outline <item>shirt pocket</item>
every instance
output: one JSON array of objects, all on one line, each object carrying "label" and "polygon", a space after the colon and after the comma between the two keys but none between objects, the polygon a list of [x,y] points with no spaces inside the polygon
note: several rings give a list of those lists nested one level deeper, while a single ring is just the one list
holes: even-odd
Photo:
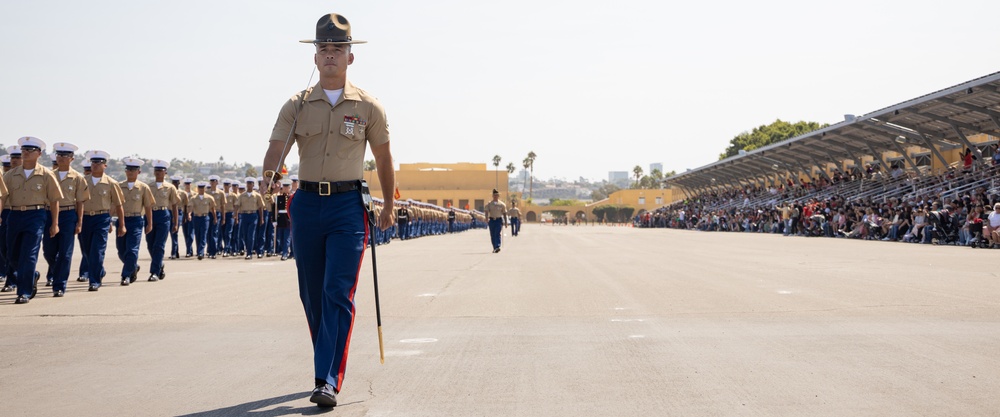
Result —
[{"label": "shirt pocket", "polygon": [[358,123],[345,123],[341,123],[340,134],[340,140],[337,147],[337,154],[340,159],[353,160],[363,158],[365,150],[365,125]]},{"label": "shirt pocket", "polygon": [[300,151],[300,157],[306,157],[320,155],[324,153],[325,142],[322,140],[324,129],[321,123],[306,123],[296,125],[295,132],[295,139]]}]

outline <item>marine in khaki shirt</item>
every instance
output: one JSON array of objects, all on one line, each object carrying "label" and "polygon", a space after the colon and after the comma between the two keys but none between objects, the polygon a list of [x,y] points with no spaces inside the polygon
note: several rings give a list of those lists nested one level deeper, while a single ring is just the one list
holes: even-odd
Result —
[{"label": "marine in khaki shirt", "polygon": [[152,210],[156,211],[161,210],[167,210],[171,211],[171,228],[172,232],[176,232],[178,227],[178,207],[181,203],[180,197],[176,188],[173,184],[162,181],[158,184],[155,180],[148,184],[152,193],[154,200]]},{"label": "marine in khaki shirt", "polygon": [[321,182],[326,181],[349,181],[363,178],[363,160],[367,144],[377,146],[389,143],[389,131],[383,106],[377,99],[346,80],[342,93],[335,103],[331,103],[320,83],[293,96],[282,106],[269,141],[284,143],[289,137],[289,131],[295,118],[295,109],[302,101],[302,107],[295,122],[295,132],[291,139],[297,144],[300,160],[299,179],[303,181]]},{"label": "marine in khaki shirt", "polygon": [[[237,204],[239,208],[240,213],[248,213],[256,211],[258,215],[259,224],[263,224],[265,220],[263,215],[264,203],[263,197],[256,191],[252,190],[252,185],[248,185],[247,191],[241,194],[237,200]],[[234,224],[238,224],[239,222],[238,216],[234,216]]]},{"label": "marine in khaki shirt", "polygon": [[[211,196],[200,192],[200,193],[191,197],[190,202],[190,211],[192,216],[205,216],[211,214],[210,222],[216,222],[216,215],[217,211],[216,200]],[[205,188],[200,188],[199,191],[203,190]]]},{"label": "marine in khaki shirt", "polygon": [[506,216],[507,212],[506,206],[504,202],[498,200],[494,200],[486,204],[484,210],[487,218],[490,219],[499,218],[503,219],[505,226],[507,222]]},{"label": "marine in khaki shirt", "polygon": [[30,177],[26,177],[24,166],[19,166],[4,174],[4,178],[9,194],[6,199],[6,208],[17,211],[21,211],[36,207],[43,207],[48,206],[52,215],[52,223],[49,230],[50,237],[54,237],[58,232],[59,202],[63,197],[59,184],[52,170],[36,163]]},{"label": "marine in khaki shirt", "polygon": [[[227,198],[225,192],[219,189],[218,188],[218,180],[211,180],[210,185],[206,191],[206,194],[211,196],[215,201],[215,207],[225,207],[227,202]],[[223,224],[225,219],[223,218],[217,223]]]},{"label": "marine in khaki shirt", "polygon": [[[125,217],[140,216],[145,215],[145,228],[144,233],[148,234],[152,229],[153,225],[152,220],[152,209],[154,202],[154,197],[152,191],[149,186],[144,183],[136,181],[134,177],[130,177],[125,183],[120,185],[123,196],[123,209]],[[126,174],[130,176],[134,174],[137,178],[138,171],[126,171]]]},{"label": "marine in khaki shirt", "polygon": [[125,231],[123,204],[124,198],[123,194],[118,182],[109,176],[103,174],[103,162],[100,171],[101,177],[94,177],[97,172],[85,176],[85,180],[87,181],[91,198],[86,201],[83,206],[83,214],[88,216],[110,213],[114,213],[118,218],[118,236],[124,235]]},{"label": "marine in khaki shirt", "polygon": [[83,206],[91,197],[88,183],[86,177],[81,173],[69,167],[67,162],[66,171],[62,171],[62,166],[55,174],[59,180],[59,184],[64,197],[59,201],[60,211],[75,209],[77,212],[77,220],[75,234],[79,234],[82,229],[83,217],[84,213]]}]

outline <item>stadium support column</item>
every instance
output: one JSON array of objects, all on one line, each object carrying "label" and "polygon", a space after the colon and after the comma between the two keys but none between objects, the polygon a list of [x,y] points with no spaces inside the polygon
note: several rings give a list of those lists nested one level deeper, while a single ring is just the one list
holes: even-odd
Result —
[{"label": "stadium support column", "polygon": [[891,142],[897,150],[904,158],[911,168],[917,171],[917,167],[913,160],[910,157],[895,139],[891,139]]},{"label": "stadium support column", "polygon": [[958,136],[961,142],[968,148],[973,151],[976,156],[978,160],[982,161],[982,154],[980,150],[970,142],[962,131],[960,127],[953,123],[949,123]]},{"label": "stadium support column", "polygon": [[927,146],[932,152],[939,160],[942,164],[943,167],[947,167],[949,164],[934,144],[927,135],[916,129],[914,129]]},{"label": "stadium support column", "polygon": [[871,150],[873,158],[875,158],[881,165],[884,169],[888,170],[888,167],[882,155],[882,152],[877,151],[871,144],[866,142],[866,146]]}]

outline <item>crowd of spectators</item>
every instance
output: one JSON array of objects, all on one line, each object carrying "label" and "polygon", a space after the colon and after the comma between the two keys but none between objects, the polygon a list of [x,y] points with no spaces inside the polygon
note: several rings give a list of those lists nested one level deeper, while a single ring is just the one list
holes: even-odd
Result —
[{"label": "crowd of spectators", "polygon": [[958,164],[937,175],[915,171],[907,172],[895,165],[887,172],[879,169],[879,164],[868,165],[864,171],[850,174],[838,172],[829,177],[818,177],[796,183],[789,179],[778,185],[759,185],[708,192],[635,216],[635,226],[754,233],[780,233],[787,236],[835,237],[871,240],[1000,247],[1000,223],[1000,182],[994,181],[1000,170],[1000,156],[977,164],[967,149]]}]

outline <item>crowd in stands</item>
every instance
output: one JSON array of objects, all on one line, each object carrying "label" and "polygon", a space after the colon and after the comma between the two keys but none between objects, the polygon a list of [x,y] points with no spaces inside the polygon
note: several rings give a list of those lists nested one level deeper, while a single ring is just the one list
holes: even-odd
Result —
[{"label": "crowd in stands", "polygon": [[703,193],[680,202],[641,214],[634,219],[636,226],[734,232],[767,233],[780,233],[787,236],[812,236],[923,243],[970,245],[976,247],[1000,247],[1000,222],[1000,182],[996,179],[1000,168],[1000,152],[988,160],[977,163],[968,148],[959,163],[938,174],[904,170],[896,164],[886,173],[877,163],[868,165],[864,172],[848,173],[836,172],[830,177],[819,177],[794,183],[790,178],[780,185],[761,185]]}]

